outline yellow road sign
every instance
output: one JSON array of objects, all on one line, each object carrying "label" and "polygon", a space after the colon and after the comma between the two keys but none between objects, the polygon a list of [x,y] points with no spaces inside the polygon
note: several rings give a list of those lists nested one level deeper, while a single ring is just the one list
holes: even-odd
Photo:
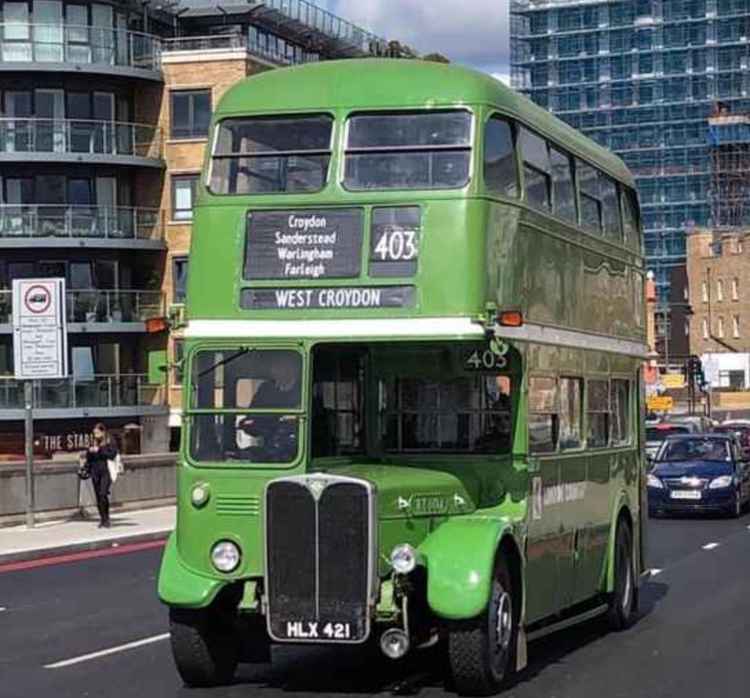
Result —
[{"label": "yellow road sign", "polygon": [[672,373],[670,374],[666,374],[661,377],[661,382],[664,388],[671,389],[680,389],[685,387],[685,379],[682,373]]},{"label": "yellow road sign", "polygon": [[673,398],[668,396],[654,396],[648,399],[647,404],[648,408],[653,411],[668,411],[672,409],[673,405]]}]

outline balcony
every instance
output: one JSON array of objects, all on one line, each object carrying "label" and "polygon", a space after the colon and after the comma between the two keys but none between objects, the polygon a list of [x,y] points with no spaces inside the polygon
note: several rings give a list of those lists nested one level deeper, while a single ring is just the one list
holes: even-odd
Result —
[{"label": "balcony", "polygon": [[[68,332],[127,333],[145,332],[145,321],[151,318],[165,316],[164,298],[161,291],[85,289],[87,290],[69,290],[66,294],[66,312]],[[0,294],[0,334],[12,332],[12,292],[4,289]]]},{"label": "balcony", "polygon": [[138,165],[163,168],[161,130],[155,126],[133,123],[76,119],[19,118],[0,118],[0,162],[77,162],[111,164]]},{"label": "balcony", "polygon": [[190,56],[196,60],[205,59],[213,55],[223,57],[228,53],[238,52],[244,58],[249,55],[277,66],[285,66],[305,62],[305,53],[299,50],[296,56],[293,52],[290,56],[277,49],[273,50],[256,42],[251,42],[246,35],[238,33],[216,35],[192,36],[164,39],[162,45],[165,62],[169,62]]},{"label": "balcony", "polygon": [[148,208],[52,205],[8,205],[0,205],[0,248],[51,247],[79,247],[146,249],[165,249],[163,221],[159,209]]},{"label": "balcony", "polygon": [[109,75],[121,75],[159,81],[163,80],[160,69],[160,38],[151,35],[127,30],[78,25],[16,23],[0,23],[0,65],[0,71],[27,71],[31,70],[57,72],[94,73]]},{"label": "balcony", "polygon": [[[73,376],[62,379],[47,379],[33,382],[33,404],[36,418],[67,418],[93,416],[132,416],[148,414],[164,414],[166,410],[164,385],[149,384],[144,374],[93,375]],[[0,419],[22,419],[24,412],[24,382],[11,377],[0,377]]]}]

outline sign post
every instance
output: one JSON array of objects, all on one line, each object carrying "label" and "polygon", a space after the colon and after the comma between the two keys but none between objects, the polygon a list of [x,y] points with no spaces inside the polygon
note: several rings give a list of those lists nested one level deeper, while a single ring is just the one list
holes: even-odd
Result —
[{"label": "sign post", "polygon": [[65,299],[65,279],[14,279],[12,292],[13,304],[13,334],[15,378],[24,382],[26,486],[26,522],[28,527],[34,527],[35,503],[33,451],[33,380],[48,378],[65,378],[68,374]]}]

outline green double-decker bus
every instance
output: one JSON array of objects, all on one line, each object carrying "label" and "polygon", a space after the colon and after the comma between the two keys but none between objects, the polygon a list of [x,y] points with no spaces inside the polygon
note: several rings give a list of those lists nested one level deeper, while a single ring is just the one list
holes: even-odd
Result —
[{"label": "green double-decker bus", "polygon": [[184,425],[180,452],[177,526],[165,549],[158,592],[170,611],[172,646],[179,673],[190,686],[229,682],[239,661],[268,661],[271,643],[376,644],[392,659],[439,642],[446,643],[453,683],[461,695],[492,694],[526,661],[527,641],[579,621],[605,614],[615,630],[630,625],[636,614],[644,560],[644,514],[641,362],[645,354],[642,239],[633,178],[619,159],[492,78],[463,68],[419,61],[349,60],[276,70],[247,79],[229,90],[216,109],[194,220],[185,332]]}]

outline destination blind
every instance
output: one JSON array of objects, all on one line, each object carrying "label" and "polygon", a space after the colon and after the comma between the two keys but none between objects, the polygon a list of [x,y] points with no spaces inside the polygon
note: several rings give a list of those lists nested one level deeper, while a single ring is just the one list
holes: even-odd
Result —
[{"label": "destination blind", "polygon": [[415,307],[415,288],[411,286],[382,286],[376,287],[293,288],[275,289],[242,289],[240,306],[244,309],[333,309],[400,308]]},{"label": "destination blind", "polygon": [[359,208],[341,209],[262,211],[254,211],[248,214],[244,272],[244,278],[248,280],[311,280],[323,278],[354,278],[360,275],[363,238],[363,211]]}]

